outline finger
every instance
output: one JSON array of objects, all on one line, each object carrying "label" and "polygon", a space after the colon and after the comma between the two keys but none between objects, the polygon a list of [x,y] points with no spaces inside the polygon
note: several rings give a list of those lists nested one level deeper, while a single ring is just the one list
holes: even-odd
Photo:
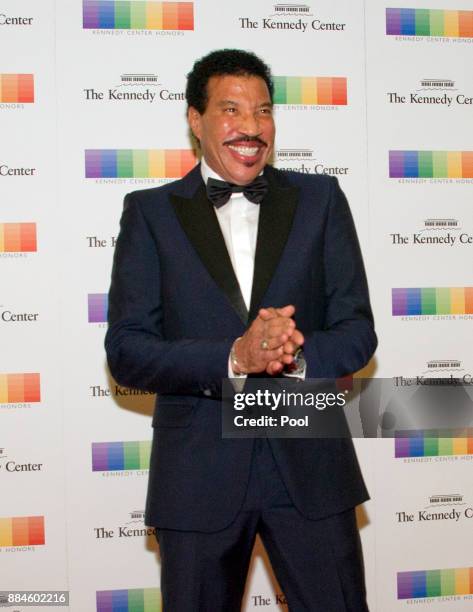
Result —
[{"label": "finger", "polygon": [[296,329],[295,322],[291,319],[280,317],[266,322],[264,326],[264,334],[269,336],[273,336],[282,333],[288,333],[290,336],[295,329]]},{"label": "finger", "polygon": [[273,376],[281,372],[283,368],[283,365],[278,361],[272,361],[267,364],[266,371],[266,373]]},{"label": "finger", "polygon": [[271,308],[264,308],[260,309],[258,313],[258,317],[265,321],[275,318],[279,316],[275,308],[269,307]]},{"label": "finger", "polygon": [[266,364],[272,361],[278,361],[280,357],[284,354],[283,347],[279,345],[279,347],[272,349],[260,349],[258,357],[264,364]]},{"label": "finger", "polygon": [[295,354],[298,349],[301,348],[302,345],[294,340],[294,334],[292,334],[284,344],[283,347],[285,353],[288,353]]},{"label": "finger", "polygon": [[299,347],[303,345],[305,340],[303,335],[299,330],[295,329],[291,335],[291,341],[298,345]]},{"label": "finger", "polygon": [[277,349],[284,346],[287,342],[289,337],[287,334],[282,334],[282,335],[269,338],[269,336],[260,342],[260,348],[265,351]]},{"label": "finger", "polygon": [[279,362],[284,365],[290,365],[293,363],[294,359],[294,355],[292,354],[284,354],[279,358]]},{"label": "finger", "polygon": [[284,354],[287,354],[293,356],[299,347],[298,345],[291,340],[288,340],[288,341],[284,343],[283,348]]},{"label": "finger", "polygon": [[[280,339],[280,344],[284,344],[292,335],[293,329],[289,327],[283,327],[281,328],[274,328],[267,330],[262,334],[264,339],[268,341],[274,339]],[[281,339],[285,336],[284,340]]]},{"label": "finger", "polygon": [[292,305],[286,305],[286,306],[279,308],[275,308],[276,312],[279,316],[288,317],[292,317],[295,313],[295,307]]},{"label": "finger", "polygon": [[269,307],[260,309],[258,315],[265,320],[268,320],[277,316],[280,316],[290,318],[294,315],[295,311],[295,307],[292,305],[288,305],[280,308]]},{"label": "finger", "polygon": [[284,353],[290,353],[295,354],[296,351],[303,345],[304,339],[303,335],[296,329],[285,344],[284,342]]}]

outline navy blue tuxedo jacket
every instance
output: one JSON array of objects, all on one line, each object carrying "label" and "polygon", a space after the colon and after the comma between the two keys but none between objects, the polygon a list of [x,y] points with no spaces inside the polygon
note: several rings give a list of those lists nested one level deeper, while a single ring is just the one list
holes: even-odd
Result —
[{"label": "navy blue tuxedo jacket", "polygon": [[[165,528],[211,532],[225,528],[238,513],[245,495],[254,440],[221,438],[221,380],[227,376],[229,351],[235,339],[242,335],[261,307],[295,305],[297,326],[305,336],[304,352],[307,363],[307,378],[337,377],[353,373],[365,365],[375,350],[376,342],[363,263],[349,207],[336,179],[324,176],[310,176],[264,168],[270,185],[260,209],[251,304],[246,308],[212,205],[207,200],[199,165],[181,180],[156,188],[134,192],[127,196],[115,253],[109,303],[109,327],[105,342],[111,373],[119,384],[159,393],[152,424],[154,429],[146,515],[147,524]],[[273,439],[269,440],[282,477],[295,506],[308,518],[316,519],[343,511],[368,499],[351,440]]]}]

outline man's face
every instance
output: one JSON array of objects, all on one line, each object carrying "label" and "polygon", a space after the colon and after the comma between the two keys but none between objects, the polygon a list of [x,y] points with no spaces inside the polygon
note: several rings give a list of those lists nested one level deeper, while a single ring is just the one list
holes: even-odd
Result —
[{"label": "man's face", "polygon": [[188,114],[189,124],[195,136],[199,139],[202,152],[209,166],[225,180],[231,183],[242,185],[248,184],[258,175],[266,164],[273,150],[275,131],[270,95],[266,83],[262,78],[254,76],[246,76],[225,75],[210,77],[207,86],[208,101],[206,109],[202,115],[193,107],[189,108]]}]

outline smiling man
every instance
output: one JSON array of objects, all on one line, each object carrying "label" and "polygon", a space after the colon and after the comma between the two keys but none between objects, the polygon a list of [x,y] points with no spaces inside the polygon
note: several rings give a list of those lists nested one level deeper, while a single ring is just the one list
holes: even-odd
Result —
[{"label": "smiling man", "polygon": [[260,77],[248,75],[223,75],[211,77],[207,87],[206,106],[202,109],[202,101],[197,97],[193,104],[189,107],[188,116],[190,127],[199,141],[205,161],[223,180],[239,185],[245,185],[251,182],[263,169],[268,162],[273,150],[275,130],[271,97],[266,82]]},{"label": "smiling man", "polygon": [[269,69],[256,55],[236,49],[212,52],[194,64],[187,83],[188,122],[202,152],[202,162],[183,179],[158,188],[135,192],[126,198],[113,267],[106,349],[112,374],[120,384],[159,393],[153,421],[154,432],[146,514],[147,525],[156,525],[162,561],[161,585],[165,612],[226,612],[239,611],[255,536],[260,534],[291,611],[367,612],[362,563],[354,507],[368,498],[350,440],[294,439],[223,439],[221,433],[221,390],[224,377],[258,376],[341,377],[362,368],[374,352],[376,341],[362,260],[349,208],[335,178],[277,171],[268,165],[274,147],[273,85]]}]

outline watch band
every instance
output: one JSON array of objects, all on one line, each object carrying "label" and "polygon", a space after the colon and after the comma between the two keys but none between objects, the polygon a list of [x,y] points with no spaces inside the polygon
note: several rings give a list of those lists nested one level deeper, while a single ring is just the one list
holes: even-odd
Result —
[{"label": "watch band", "polygon": [[[236,351],[235,348],[238,341],[242,339],[239,336],[234,342],[231,348],[230,353],[230,360],[235,374],[247,374],[243,369],[239,363],[236,355]],[[237,370],[235,373],[235,369]]]},{"label": "watch band", "polygon": [[296,352],[292,364],[286,365],[283,370],[282,375],[286,377],[297,378],[302,378],[304,374],[306,367],[306,361],[304,356],[302,347],[299,347]]}]

